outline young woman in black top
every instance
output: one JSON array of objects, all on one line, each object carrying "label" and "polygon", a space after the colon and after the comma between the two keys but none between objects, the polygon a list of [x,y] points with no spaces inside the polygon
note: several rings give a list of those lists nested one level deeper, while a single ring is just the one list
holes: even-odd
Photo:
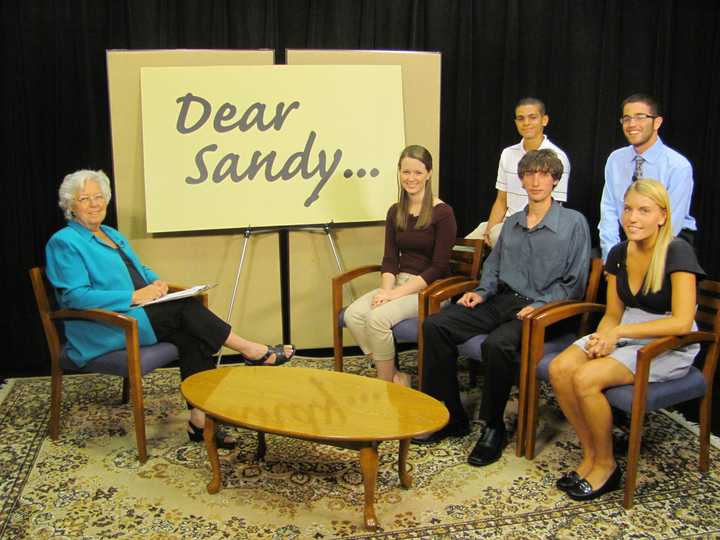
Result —
[{"label": "young woman in black top", "polygon": [[[628,240],[613,247],[608,256],[605,268],[607,273],[607,300],[606,311],[595,333],[580,339],[558,356],[549,366],[550,379],[558,401],[565,415],[577,433],[582,449],[582,460],[574,470],[563,475],[555,484],[575,500],[589,500],[619,487],[621,472],[614,459],[612,441],[612,416],[609,403],[602,392],[609,387],[633,383],[637,351],[654,338],[684,333],[693,329],[696,306],[696,279],[704,275],[692,248],[682,239],[672,237],[671,214],[668,194],[661,182],[642,178],[632,184],[625,193],[622,225]],[[667,352],[653,361],[650,373],[650,382],[668,380],[686,375],[700,347],[692,346]]]}]

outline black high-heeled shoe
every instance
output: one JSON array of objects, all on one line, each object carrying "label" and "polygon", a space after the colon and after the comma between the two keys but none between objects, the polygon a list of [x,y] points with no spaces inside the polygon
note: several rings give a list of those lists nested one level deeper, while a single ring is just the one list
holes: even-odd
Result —
[{"label": "black high-heeled shoe", "polygon": [[622,471],[618,465],[603,485],[594,490],[589,482],[584,479],[581,480],[574,486],[566,491],[567,495],[574,500],[581,501],[585,501],[594,499],[608,492],[618,489],[622,475]]},{"label": "black high-heeled shoe", "polygon": [[[229,436],[224,430],[216,429],[215,440],[217,449],[233,449],[237,446],[237,441],[225,441]],[[191,421],[188,421],[188,425],[192,431],[187,432],[189,438],[191,442],[204,442],[203,434],[204,428],[195,426]]]}]

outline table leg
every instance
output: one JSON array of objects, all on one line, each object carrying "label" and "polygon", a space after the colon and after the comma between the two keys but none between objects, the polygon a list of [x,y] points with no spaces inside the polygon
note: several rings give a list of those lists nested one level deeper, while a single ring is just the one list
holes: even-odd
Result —
[{"label": "table leg", "polygon": [[266,453],[266,446],[265,433],[258,431],[257,434],[257,439],[258,443],[255,457],[256,461],[260,461],[264,460]]},{"label": "table leg", "polygon": [[370,446],[361,448],[359,451],[360,463],[364,487],[364,524],[366,529],[374,531],[377,527],[377,519],[375,514],[374,505],[375,492],[378,467],[378,460],[377,445],[373,442]]},{"label": "table leg", "polygon": [[212,475],[212,479],[207,486],[207,491],[212,494],[216,493],[219,491],[221,483],[221,474],[218,454],[215,437],[215,430],[216,428],[214,419],[208,415],[206,415],[203,436],[206,446],[207,452],[211,467]]},{"label": "table leg", "polygon": [[407,471],[407,462],[410,440],[408,439],[401,439],[399,442],[399,453],[398,470],[401,486],[405,488],[410,488],[412,484],[412,477]]}]

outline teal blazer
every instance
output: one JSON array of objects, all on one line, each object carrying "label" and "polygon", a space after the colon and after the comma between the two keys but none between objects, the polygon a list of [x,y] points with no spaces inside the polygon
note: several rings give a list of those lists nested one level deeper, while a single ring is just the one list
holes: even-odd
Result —
[{"label": "teal blazer", "polygon": [[[63,308],[100,308],[128,315],[138,320],[140,346],[152,345],[158,341],[143,308],[130,306],[134,288],[129,272],[118,252],[100,240],[89,230],[75,221],[69,221],[67,226],[54,234],[46,245],[46,273],[55,290],[59,305]],[[109,352],[125,348],[125,335],[121,329],[90,321],[73,320],[65,322],[65,332],[67,340],[66,353],[71,360],[81,368],[91,359]],[[146,281],[150,283],[160,278],[151,270],[142,265],[126,239],[115,229],[101,224],[102,230],[122,249]]]}]

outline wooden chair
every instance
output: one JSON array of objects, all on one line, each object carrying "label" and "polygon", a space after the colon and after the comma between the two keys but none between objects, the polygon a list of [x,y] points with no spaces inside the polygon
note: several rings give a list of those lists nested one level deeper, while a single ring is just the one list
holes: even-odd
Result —
[{"label": "wooden chair", "polygon": [[[520,456],[524,454],[525,438],[525,425],[526,395],[525,388],[527,359],[531,340],[531,318],[523,320],[520,356],[520,360],[518,418],[516,436],[516,455]],[[428,300],[428,315],[435,313],[441,309],[441,304],[446,300],[475,289],[480,282],[475,280],[451,284],[437,291],[433,292]],[[588,302],[594,302],[597,296],[603,267],[601,259],[595,258],[590,260],[590,266],[584,300]],[[480,334],[471,338],[458,346],[458,354],[478,363],[482,361],[481,347],[488,334]],[[575,334],[565,334],[553,338],[545,344],[548,350],[561,351],[575,339]],[[534,311],[532,317],[536,317],[545,312],[564,305],[577,303],[571,299],[547,304]]]},{"label": "wooden chair", "polygon": [[[480,239],[470,239],[458,238],[453,247],[450,263],[452,276],[444,279],[437,280],[418,294],[418,317],[407,319],[397,324],[392,330],[397,343],[418,343],[417,357],[419,381],[422,381],[422,357],[423,353],[422,324],[427,312],[427,299],[431,293],[451,283],[471,279],[476,279],[480,272],[484,250],[484,242]],[[336,371],[343,371],[343,331],[344,323],[343,286],[361,276],[371,273],[380,271],[380,265],[367,265],[335,276],[332,280],[332,311],[333,333],[334,367]]]},{"label": "wooden chair", "polygon": [[[49,430],[51,439],[56,440],[59,435],[59,423],[62,387],[62,378],[64,371],[111,374],[123,377],[122,403],[127,403],[131,398],[139,460],[142,464],[147,460],[142,377],[157,368],[169,364],[178,358],[177,348],[171,343],[157,343],[151,346],[139,347],[137,320],[122,314],[100,309],[59,309],[52,288],[45,276],[43,268],[33,267],[29,272],[40,317],[48,345],[51,362],[51,409]],[[126,340],[126,349],[105,354],[92,360],[80,369],[64,354],[63,334],[60,328],[63,320],[82,319],[118,327],[124,331]],[[207,308],[207,295],[201,295],[201,300]],[[181,287],[170,286],[170,291],[182,290]]]},{"label": "wooden chair", "polygon": [[[718,355],[718,342],[720,334],[720,282],[705,280],[699,283],[696,321],[701,330],[682,335],[658,338],[638,351],[634,384],[609,388],[604,392],[611,406],[631,414],[631,421],[623,506],[627,509],[632,507],[636,483],[639,454],[645,413],[694,399],[700,398],[700,445],[699,468],[706,473],[709,466],[709,444],[712,390]],[[535,434],[537,427],[537,407],[538,380],[549,380],[548,369],[551,362],[561,350],[550,352],[543,345],[542,338],[547,328],[559,321],[575,316],[604,311],[605,305],[590,303],[581,303],[559,307],[543,313],[532,321],[527,390],[528,394],[527,435],[525,456],[529,459],[534,459]],[[707,345],[702,370],[692,367],[684,377],[665,382],[649,383],[648,376],[652,360],[663,352],[693,343],[703,343]]]}]

